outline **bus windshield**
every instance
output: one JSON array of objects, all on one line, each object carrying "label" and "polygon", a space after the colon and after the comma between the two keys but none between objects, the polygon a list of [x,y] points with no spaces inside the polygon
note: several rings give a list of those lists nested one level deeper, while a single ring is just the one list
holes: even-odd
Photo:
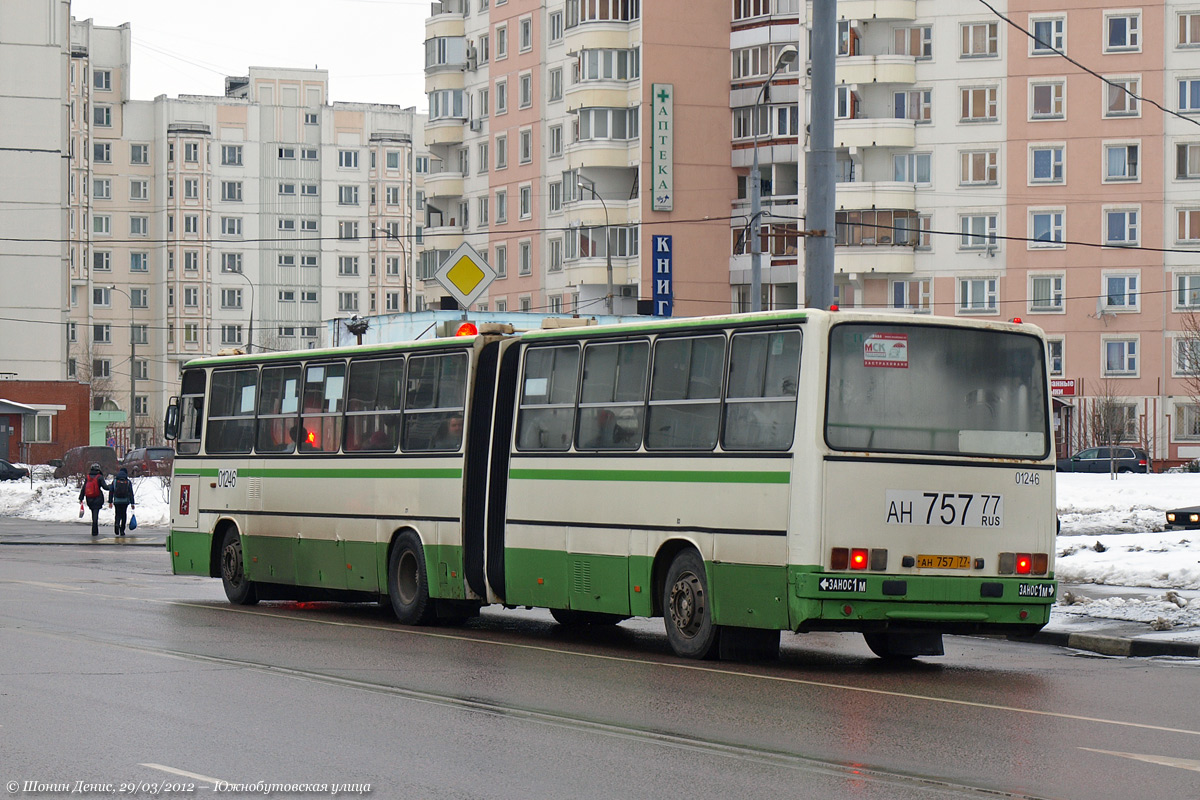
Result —
[{"label": "bus windshield", "polygon": [[1049,451],[1044,350],[1038,338],[1016,332],[942,327],[933,325],[848,323],[831,328],[825,436],[830,447],[840,450],[1044,458]]}]

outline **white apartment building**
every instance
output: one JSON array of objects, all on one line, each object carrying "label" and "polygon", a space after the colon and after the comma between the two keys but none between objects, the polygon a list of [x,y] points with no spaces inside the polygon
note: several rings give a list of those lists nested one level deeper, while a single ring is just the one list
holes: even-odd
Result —
[{"label": "white apartment building", "polygon": [[380,104],[330,102],[326,71],[251,67],[248,75],[226,78],[224,95],[132,100],[128,97],[130,29],[95,26],[90,20],[73,22],[71,58],[60,101],[69,104],[71,147],[68,212],[69,308],[65,352],[58,355],[67,376],[91,383],[94,410],[136,410],[135,445],[157,442],[166,401],[176,390],[181,363],[229,348],[280,350],[327,345],[326,320],[410,309],[417,229],[413,217],[421,179],[423,119],[414,109]]}]

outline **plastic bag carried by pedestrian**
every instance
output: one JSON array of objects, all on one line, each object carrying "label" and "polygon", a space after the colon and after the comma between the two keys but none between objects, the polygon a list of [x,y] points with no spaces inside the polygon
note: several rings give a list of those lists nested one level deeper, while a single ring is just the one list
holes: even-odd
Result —
[{"label": "plastic bag carried by pedestrian", "polygon": [[79,518],[83,518],[85,515],[85,504],[81,502],[79,512]]},{"label": "plastic bag carried by pedestrian", "polygon": [[136,515],[133,513],[130,517],[128,525],[128,529],[133,530],[137,528],[137,524]]}]

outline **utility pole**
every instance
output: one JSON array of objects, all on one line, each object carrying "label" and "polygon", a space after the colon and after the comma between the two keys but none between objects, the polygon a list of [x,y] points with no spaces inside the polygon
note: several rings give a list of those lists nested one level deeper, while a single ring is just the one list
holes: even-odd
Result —
[{"label": "utility pole", "polygon": [[811,66],[809,125],[809,150],[806,166],[806,199],[805,274],[804,307],[827,309],[833,304],[834,247],[835,237],[835,159],[834,146],[836,34],[836,0],[813,0]]}]

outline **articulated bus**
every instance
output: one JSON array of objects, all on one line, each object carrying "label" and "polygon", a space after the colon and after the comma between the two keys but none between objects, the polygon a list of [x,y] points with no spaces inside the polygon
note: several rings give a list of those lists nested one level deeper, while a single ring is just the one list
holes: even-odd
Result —
[{"label": "articulated bus", "polygon": [[871,651],[887,659],[943,654],[943,633],[1031,635],[1047,623],[1054,600],[1055,474],[1044,336],[1031,325],[853,311],[798,310],[511,333],[497,332],[390,344],[203,358],[187,363],[165,427],[176,440],[169,547],[175,573],[220,577],[230,602],[322,598],[379,601],[410,625],[463,620],[487,605],[546,608],[561,625],[612,625],[632,616],[663,617],[670,646],[681,657],[773,657],[783,630],[862,632]]}]

